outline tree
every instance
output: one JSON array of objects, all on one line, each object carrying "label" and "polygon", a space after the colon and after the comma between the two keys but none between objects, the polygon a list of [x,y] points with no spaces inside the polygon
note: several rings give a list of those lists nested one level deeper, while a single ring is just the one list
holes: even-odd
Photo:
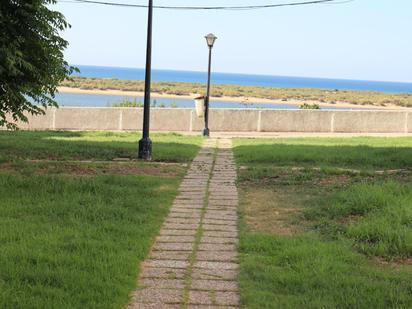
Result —
[{"label": "tree", "polygon": [[10,129],[16,128],[14,122],[19,121],[27,122],[27,113],[35,115],[44,114],[47,107],[58,106],[54,99],[58,85],[76,69],[72,67],[64,60],[63,51],[69,44],[58,34],[70,26],[66,21],[64,16],[59,12],[51,10],[48,6],[56,3],[56,0],[0,0],[0,127],[6,127]]}]

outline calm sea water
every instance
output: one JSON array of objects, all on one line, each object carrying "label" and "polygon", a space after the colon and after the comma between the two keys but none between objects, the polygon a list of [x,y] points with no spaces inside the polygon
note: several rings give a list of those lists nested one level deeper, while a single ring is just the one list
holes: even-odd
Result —
[{"label": "calm sea water", "polygon": [[[256,86],[288,88],[309,88],[328,89],[351,90],[363,90],[396,93],[412,93],[412,83],[385,82],[333,79],[274,76],[238,74],[220,73],[212,73],[212,82],[216,84],[230,84]],[[144,69],[91,66],[79,65],[77,66],[81,71],[80,76],[89,77],[114,78],[126,80],[144,80]],[[169,70],[152,70],[152,80],[157,81],[185,82],[198,83],[205,83],[206,79],[206,72],[177,71]]]}]

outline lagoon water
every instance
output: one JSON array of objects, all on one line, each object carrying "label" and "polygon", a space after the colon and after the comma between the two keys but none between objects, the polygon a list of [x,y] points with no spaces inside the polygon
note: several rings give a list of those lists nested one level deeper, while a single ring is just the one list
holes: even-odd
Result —
[{"label": "lagoon water", "polygon": [[[89,94],[58,93],[60,94],[56,94],[56,100],[59,104],[59,106],[68,107],[110,107],[115,103],[119,102],[127,98],[130,101],[143,102],[143,97],[134,97],[111,95]],[[281,104],[256,104],[237,102],[233,102],[215,101],[211,100],[210,105],[211,108],[254,108],[277,109],[299,109],[299,105]],[[162,104],[165,107],[177,107],[194,108],[194,101],[187,99],[152,98],[151,102],[159,108]],[[321,108],[324,109],[328,109],[335,110],[333,109],[348,110],[352,108],[341,108],[331,106],[333,107]],[[356,110],[357,108],[351,109]]]}]

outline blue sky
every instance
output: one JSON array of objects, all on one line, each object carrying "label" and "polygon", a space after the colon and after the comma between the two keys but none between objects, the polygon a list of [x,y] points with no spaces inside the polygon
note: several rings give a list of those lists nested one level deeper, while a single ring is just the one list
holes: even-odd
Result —
[{"label": "blue sky", "polygon": [[[203,36],[212,31],[218,38],[214,48],[213,71],[221,72],[352,79],[412,82],[412,0],[356,0],[350,3],[335,5],[328,4],[249,11],[180,11],[156,10],[154,16],[153,68],[183,70],[204,71],[207,65],[207,48]],[[147,14],[145,9],[111,7],[85,4],[59,3],[53,7],[65,15],[72,27],[62,34],[71,43],[65,54],[68,61],[74,64],[131,67],[143,68],[145,63],[146,22]],[[290,0],[196,0],[196,5],[233,5],[279,3]],[[195,1],[185,0],[154,0],[155,4],[190,5]],[[113,1],[144,4],[145,0],[109,0]]]}]

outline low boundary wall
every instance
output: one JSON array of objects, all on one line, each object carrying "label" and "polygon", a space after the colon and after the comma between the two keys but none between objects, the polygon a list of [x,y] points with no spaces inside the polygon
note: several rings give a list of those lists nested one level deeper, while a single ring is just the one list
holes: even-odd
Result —
[{"label": "low boundary wall", "polygon": [[[219,132],[308,132],[331,133],[412,133],[412,112],[402,110],[398,111],[352,111],[294,110],[235,109],[210,109],[209,126],[212,131]],[[48,109],[45,116],[29,116],[29,124],[19,123],[21,129],[37,130],[125,130],[129,131],[142,130],[143,110],[139,108],[75,108],[63,107]],[[201,131],[203,127],[203,118],[197,117],[194,109],[186,108],[152,108],[150,126],[152,131]]]}]

